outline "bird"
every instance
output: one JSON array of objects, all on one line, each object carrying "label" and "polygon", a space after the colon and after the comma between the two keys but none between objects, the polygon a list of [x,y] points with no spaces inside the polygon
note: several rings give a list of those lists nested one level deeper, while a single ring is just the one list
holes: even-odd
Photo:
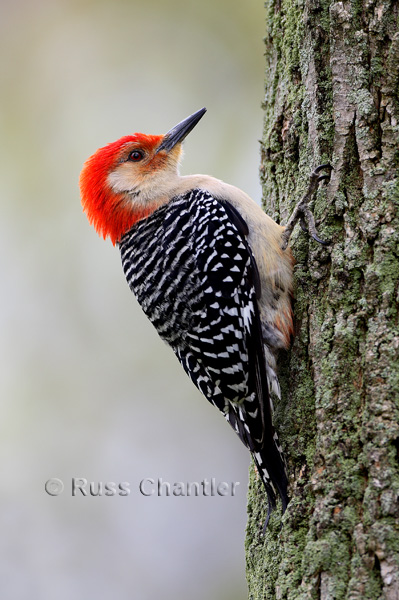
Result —
[{"label": "bird", "polygon": [[280,497],[283,513],[289,502],[286,462],[273,421],[273,395],[282,398],[276,369],[279,353],[290,348],[294,333],[293,306],[293,257],[288,242],[295,223],[300,220],[302,227],[307,223],[310,234],[321,244],[308,203],[321,181],[329,176],[319,173],[330,165],[322,165],[313,171],[308,191],[298,204],[285,227],[277,223],[251,198],[239,188],[208,175],[179,175],[183,141],[206,113],[203,107],[179,123],[163,135],[134,134],[125,136],[97,150],[84,164],[79,181],[83,210],[98,234],[118,246],[127,283],[161,338],[171,347],[189,378],[210,403],[219,409],[251,454],[267,495],[268,509],[265,526]]}]

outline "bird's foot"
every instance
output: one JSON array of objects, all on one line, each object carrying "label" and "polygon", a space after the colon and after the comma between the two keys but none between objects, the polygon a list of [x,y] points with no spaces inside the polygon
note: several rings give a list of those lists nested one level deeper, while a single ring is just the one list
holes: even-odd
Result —
[{"label": "bird's foot", "polygon": [[[328,245],[330,242],[323,241],[318,235],[313,214],[309,208],[308,204],[316,193],[320,182],[330,179],[330,175],[333,168],[329,163],[316,167],[310,176],[309,185],[307,191],[300,201],[295,207],[282,236],[282,249],[285,250],[288,244],[291,235],[295,225],[299,221],[301,226],[304,231],[309,233],[317,242],[324,245]],[[329,170],[328,174],[321,174],[319,173],[324,170]]]}]

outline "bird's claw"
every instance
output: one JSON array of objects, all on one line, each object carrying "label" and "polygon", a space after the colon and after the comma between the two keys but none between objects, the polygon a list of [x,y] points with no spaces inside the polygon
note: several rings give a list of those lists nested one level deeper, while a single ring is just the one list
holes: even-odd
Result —
[{"label": "bird's claw", "polygon": [[[319,236],[316,228],[314,215],[306,204],[303,208],[303,215],[301,218],[301,226],[304,231],[311,235],[312,238],[317,242],[323,245],[329,245],[330,242],[322,240]],[[306,229],[305,220],[306,219],[308,227]]]},{"label": "bird's claw", "polygon": [[326,163],[321,165],[320,165],[314,169],[313,173],[311,173],[315,175],[317,174],[321,171],[325,169],[333,170],[333,168],[331,164],[330,163]]},{"label": "bird's claw", "polygon": [[319,238],[317,234],[313,233],[311,233],[312,238],[317,242],[322,245],[326,246],[330,245],[331,242],[329,241],[321,240],[323,239]]},{"label": "bird's claw", "polygon": [[311,235],[314,240],[323,245],[327,245],[331,242],[323,241],[319,236],[316,228],[314,216],[308,206],[308,204],[317,191],[320,182],[330,179],[330,173],[319,175],[320,171],[327,169],[331,171],[334,168],[328,163],[317,166],[311,174],[308,189],[307,191],[301,200],[296,206],[285,228],[285,230],[282,236],[282,244],[281,246],[283,250],[287,247],[289,239],[295,225],[299,220],[302,229]]},{"label": "bird's claw", "polygon": [[328,180],[330,179],[330,175],[328,174],[323,175],[319,176],[317,181],[320,183],[321,181]]}]

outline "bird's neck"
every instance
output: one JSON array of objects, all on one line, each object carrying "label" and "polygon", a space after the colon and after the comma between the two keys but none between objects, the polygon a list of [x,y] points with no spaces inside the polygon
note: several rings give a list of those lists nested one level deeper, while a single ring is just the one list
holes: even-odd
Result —
[{"label": "bird's neck", "polygon": [[193,189],[204,189],[216,197],[235,203],[236,198],[240,198],[242,202],[248,202],[252,205],[253,201],[239,189],[213,177],[202,174],[182,176],[175,171],[166,172],[164,171],[158,174],[154,173],[149,179],[145,178],[136,185],[127,190],[122,188],[122,181],[112,174],[108,181],[117,199],[114,203],[115,211],[110,221],[113,231],[109,234],[113,242],[117,241],[138,221],[148,217],[159,208],[168,203],[176,196],[182,195]]}]

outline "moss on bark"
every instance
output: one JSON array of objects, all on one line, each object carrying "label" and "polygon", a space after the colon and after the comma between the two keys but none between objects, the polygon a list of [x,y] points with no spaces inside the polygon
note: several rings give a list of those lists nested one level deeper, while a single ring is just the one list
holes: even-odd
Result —
[{"label": "moss on bark", "polygon": [[263,491],[251,468],[246,546],[249,593],[250,599],[304,599],[399,600],[399,591],[399,193],[399,62],[398,1],[356,0],[330,3],[323,0],[266,0],[266,74],[265,115],[261,159],[261,174],[266,212],[283,224],[306,186],[312,167],[329,160],[335,167],[329,184],[319,191],[314,207],[321,237],[332,241],[328,248],[317,245],[298,228],[290,241],[295,257],[295,308],[297,333],[292,349],[281,361],[282,400],[277,404],[275,420],[289,463],[291,502],[284,517],[276,510],[264,538],[261,534],[266,505]]}]

